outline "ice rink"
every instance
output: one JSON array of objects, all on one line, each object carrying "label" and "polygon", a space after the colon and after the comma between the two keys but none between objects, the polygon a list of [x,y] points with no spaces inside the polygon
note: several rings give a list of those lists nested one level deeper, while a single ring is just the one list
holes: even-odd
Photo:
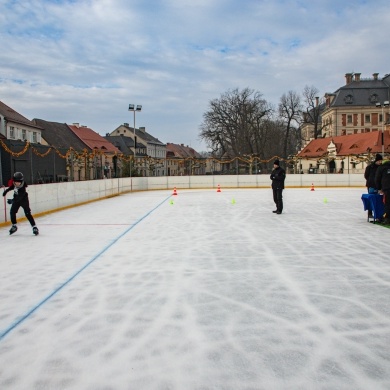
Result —
[{"label": "ice rink", "polygon": [[361,199],[364,188],[347,188],[285,189],[284,194],[284,210],[282,215],[273,214],[274,207],[271,189],[223,189],[219,193],[214,190],[178,190],[178,196],[172,196],[172,191],[135,192],[35,218],[41,234],[35,238],[27,221],[20,221],[17,233],[8,236],[9,226],[1,227],[0,294],[0,389],[25,390],[242,390],[317,390],[390,390],[390,229],[368,223]]}]

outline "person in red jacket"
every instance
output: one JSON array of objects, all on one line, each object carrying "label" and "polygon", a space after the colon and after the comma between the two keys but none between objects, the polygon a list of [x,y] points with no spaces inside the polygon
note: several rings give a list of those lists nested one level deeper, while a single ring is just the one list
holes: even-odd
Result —
[{"label": "person in red jacket", "polygon": [[38,236],[39,231],[35,223],[35,221],[31,213],[29,202],[28,194],[26,190],[27,185],[21,172],[16,172],[13,176],[13,181],[12,185],[3,192],[4,197],[10,191],[14,192],[10,214],[12,225],[9,233],[12,234],[17,231],[17,220],[16,215],[20,207],[22,207],[24,211],[26,217],[30,223],[33,229],[33,234]]}]

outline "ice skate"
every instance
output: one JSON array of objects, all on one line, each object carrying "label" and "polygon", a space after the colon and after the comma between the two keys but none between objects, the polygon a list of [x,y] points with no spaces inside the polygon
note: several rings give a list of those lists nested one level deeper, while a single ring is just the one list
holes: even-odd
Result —
[{"label": "ice skate", "polygon": [[35,225],[33,228],[33,233],[34,235],[38,235],[39,233],[39,231],[37,227]]},{"label": "ice skate", "polygon": [[11,229],[9,231],[10,236],[11,235],[17,231],[17,226],[16,225],[12,225]]}]

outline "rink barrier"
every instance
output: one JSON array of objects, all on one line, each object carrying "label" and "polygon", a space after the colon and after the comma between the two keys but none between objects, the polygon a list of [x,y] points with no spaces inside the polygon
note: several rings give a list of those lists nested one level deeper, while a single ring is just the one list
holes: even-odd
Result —
[{"label": "rink barrier", "polygon": [[[53,183],[29,185],[28,189],[31,210],[34,217],[38,217],[43,215],[126,193],[138,191],[165,190],[172,192],[174,188],[178,190],[191,189],[206,189],[217,190],[218,183],[222,189],[235,188],[270,188],[271,181],[268,175],[204,175],[202,176],[173,176],[151,177],[120,178],[70,182]],[[286,176],[285,188],[310,188],[314,184],[315,188],[328,187],[365,187],[365,180],[362,174],[291,174]],[[9,224],[9,205],[5,202],[0,202],[0,225]],[[21,208],[17,215],[19,221],[25,217]],[[6,199],[12,198],[13,194],[9,192]]]}]

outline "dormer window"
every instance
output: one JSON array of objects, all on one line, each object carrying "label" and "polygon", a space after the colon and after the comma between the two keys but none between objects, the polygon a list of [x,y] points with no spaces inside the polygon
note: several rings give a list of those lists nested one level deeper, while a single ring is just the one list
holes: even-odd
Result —
[{"label": "dormer window", "polygon": [[347,94],[349,95],[346,95],[344,100],[346,104],[352,104],[353,102],[353,96],[351,94]]},{"label": "dormer window", "polygon": [[371,103],[375,103],[378,102],[378,95],[376,94],[371,94],[369,99]]}]

